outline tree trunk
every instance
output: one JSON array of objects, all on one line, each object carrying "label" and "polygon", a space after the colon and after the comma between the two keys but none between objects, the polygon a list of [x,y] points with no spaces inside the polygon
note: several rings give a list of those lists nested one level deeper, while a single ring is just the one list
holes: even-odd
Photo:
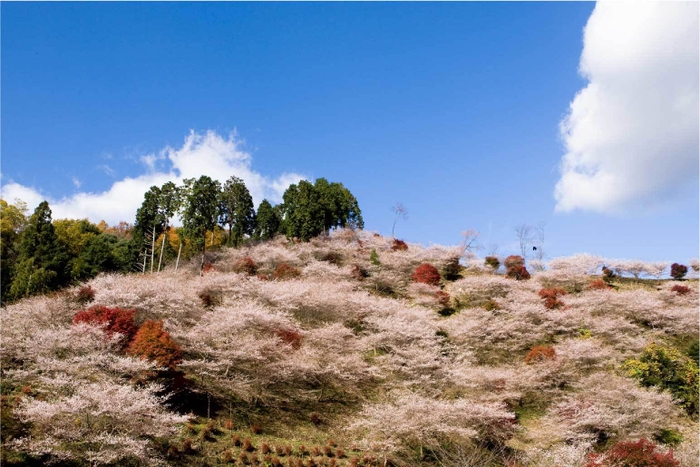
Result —
[{"label": "tree trunk", "polygon": [[164,237],[162,242],[160,255],[159,258],[158,272],[160,272],[164,250],[164,246],[167,239],[167,233],[168,229],[167,222],[165,228],[164,233]]},{"label": "tree trunk", "polygon": [[155,239],[155,225],[154,223],[152,234],[152,239],[151,258],[151,267],[150,272],[152,273],[153,271],[154,263],[154,259]]},{"label": "tree trunk", "polygon": [[182,239],[180,239],[180,242],[178,254],[176,263],[176,267],[175,270],[177,271],[179,264],[182,247]]},{"label": "tree trunk", "polygon": [[144,250],[144,260],[143,262],[142,273],[145,274],[146,268],[147,259],[148,255],[147,250]]}]

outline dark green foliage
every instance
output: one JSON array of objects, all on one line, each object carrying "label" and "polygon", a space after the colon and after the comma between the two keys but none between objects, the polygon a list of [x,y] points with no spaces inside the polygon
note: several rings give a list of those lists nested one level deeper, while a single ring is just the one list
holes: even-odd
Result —
[{"label": "dark green foliage", "polygon": [[118,241],[116,237],[111,235],[102,234],[93,237],[89,239],[78,257],[72,263],[71,275],[74,280],[86,280],[95,276],[100,272],[104,272],[115,271],[119,269],[113,253]]},{"label": "dark green foliage", "polygon": [[3,304],[8,297],[12,280],[20,250],[23,231],[27,224],[26,207],[25,203],[17,202],[13,205],[8,204],[5,200],[0,199],[0,275],[1,300]]},{"label": "dark green foliage", "polygon": [[330,183],[324,178],[320,178],[315,181],[314,187],[318,193],[324,212],[324,228],[327,231],[333,228],[342,227],[363,228],[364,224],[358,202],[351,192],[340,183],[334,182]]},{"label": "dark green foliage", "polygon": [[146,244],[145,239],[151,236],[155,226],[155,235],[158,236],[162,231],[166,220],[161,217],[161,212],[159,208],[161,196],[161,189],[156,186],[152,186],[144,195],[144,200],[141,206],[137,211],[134,226],[134,238],[142,245]]},{"label": "dark green foliage", "polygon": [[484,264],[487,266],[491,267],[494,271],[498,269],[500,266],[500,262],[497,256],[486,256]]},{"label": "dark green foliage", "polygon": [[698,416],[698,364],[692,359],[671,347],[665,347],[652,343],[644,351],[639,359],[628,360],[624,365],[630,376],[637,378],[643,386],[649,387],[653,386],[668,390],[676,399],[680,400],[687,412],[692,416]]},{"label": "dark green foliage", "polygon": [[351,193],[341,183],[329,183],[321,177],[313,185],[307,181],[303,180],[296,185],[291,185],[283,195],[281,230],[289,238],[297,238],[304,242],[333,228],[344,227],[363,228],[364,224],[357,201]]},{"label": "dark green foliage", "polygon": [[228,239],[228,244],[236,247],[240,245],[244,235],[252,235],[255,227],[255,212],[252,198],[247,188],[242,180],[232,175],[225,183],[222,191],[220,195],[220,205],[219,220],[222,225],[228,225],[229,232]]},{"label": "dark green foliage", "polygon": [[297,238],[302,241],[307,241],[319,235],[324,232],[324,211],[321,205],[319,193],[312,184],[307,181],[303,180],[297,185],[291,185],[285,192],[283,196],[283,210],[284,214],[283,223],[283,230],[287,238]]},{"label": "dark green foliage", "polygon": [[376,249],[373,248],[370,253],[370,261],[373,265],[378,266],[382,265],[381,264],[379,260],[378,253],[377,255]]},{"label": "dark green foliage", "polygon": [[444,265],[442,269],[441,273],[444,279],[448,281],[453,281],[458,280],[461,276],[462,267],[459,263],[459,257],[454,257],[447,260]]},{"label": "dark green foliage", "polygon": [[671,429],[661,429],[656,433],[654,435],[654,440],[661,443],[672,447],[680,444],[683,440],[682,434],[675,430]]},{"label": "dark green foliage", "polygon": [[51,212],[48,202],[43,201],[35,210],[28,223],[23,236],[15,274],[9,294],[15,299],[55,289],[68,283],[70,277],[67,270],[69,258],[65,250],[59,242],[51,222]]},{"label": "dark green foliage", "polygon": [[185,180],[185,190],[183,216],[183,225],[185,235],[190,238],[195,247],[204,251],[206,247],[205,238],[206,232],[213,230],[217,224],[217,220],[219,216],[219,199],[220,185],[218,181],[213,180],[207,176],[201,176],[198,180],[192,179]]},{"label": "dark green foliage", "polygon": [[277,212],[265,198],[259,205],[255,220],[254,238],[262,240],[268,240],[274,238],[280,227],[280,220]]}]

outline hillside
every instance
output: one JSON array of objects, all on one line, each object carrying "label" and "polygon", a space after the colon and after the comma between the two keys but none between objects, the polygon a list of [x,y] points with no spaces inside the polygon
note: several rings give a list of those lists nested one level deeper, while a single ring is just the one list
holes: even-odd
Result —
[{"label": "hillside", "polygon": [[[419,466],[584,466],[590,453],[607,451],[620,442],[647,439],[678,462],[653,465],[698,465],[697,384],[698,280],[653,280],[614,276],[609,285],[588,273],[600,271],[601,259],[584,256],[550,262],[550,269],[532,273],[530,280],[510,279],[473,258],[456,265],[459,248],[405,244],[364,231],[339,230],[332,235],[297,244],[280,238],[255,245],[209,251],[204,275],[199,275],[199,261],[151,274],[99,275],[83,287],[20,301],[2,309],[2,436],[4,465],[150,465]],[[162,321],[165,332],[152,331],[140,348],[125,341],[131,324],[122,322],[117,333],[83,317],[74,324],[76,313],[97,305],[132,310],[141,335],[151,321]],[[439,286],[413,281],[415,269],[426,262],[440,270]],[[671,381],[664,376],[667,367],[683,377]],[[432,281],[431,269],[425,268],[424,281]]]}]

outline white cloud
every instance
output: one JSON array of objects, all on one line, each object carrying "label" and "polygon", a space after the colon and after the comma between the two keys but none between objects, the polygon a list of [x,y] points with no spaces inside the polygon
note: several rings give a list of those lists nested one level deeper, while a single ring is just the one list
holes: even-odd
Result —
[{"label": "white cloud", "polygon": [[698,180],[698,108],[699,28],[697,2],[598,2],[584,30],[584,44],[579,71],[590,83],[575,96],[561,127],[566,152],[561,161],[561,177],[555,188],[556,211],[580,209],[608,213],[617,213],[657,204],[663,200],[674,199],[682,188]]},{"label": "white cloud", "polygon": [[81,187],[81,183],[79,179],[76,177],[72,177],[72,181],[75,187],[78,189]]},{"label": "white cloud", "polygon": [[[178,149],[167,147],[155,155],[146,155],[141,158],[149,172],[134,178],[128,177],[116,182],[106,191],[99,193],[78,193],[59,200],[47,196],[36,189],[15,183],[4,184],[2,188],[2,197],[10,202],[16,198],[24,200],[31,209],[45,199],[49,201],[52,210],[53,218],[87,218],[94,222],[98,222],[103,219],[112,225],[122,220],[133,222],[136,211],[142,202],[144,193],[153,185],[159,186],[168,181],[179,183],[185,178],[197,178],[203,174],[223,182],[233,175],[243,179],[251,194],[256,205],[266,198],[274,203],[281,201],[282,194],[290,184],[307,177],[294,173],[285,173],[274,179],[262,175],[252,169],[252,157],[244,149],[234,134],[226,138],[211,130],[201,135],[192,131],[185,139],[183,146]],[[161,171],[156,171],[156,162],[162,160],[171,168]]]}]

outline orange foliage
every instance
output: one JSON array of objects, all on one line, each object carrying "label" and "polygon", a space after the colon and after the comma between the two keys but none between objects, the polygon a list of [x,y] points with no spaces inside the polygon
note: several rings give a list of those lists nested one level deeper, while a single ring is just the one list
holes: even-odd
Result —
[{"label": "orange foliage", "polygon": [[175,369],[177,365],[181,362],[181,348],[170,336],[168,332],[163,329],[162,321],[158,321],[148,320],[141,326],[127,350],[131,354],[155,362],[160,366]]},{"label": "orange foliage", "polygon": [[543,346],[539,345],[532,348],[528,353],[525,358],[525,362],[528,364],[534,363],[541,362],[548,360],[554,359],[556,355],[554,348],[550,346]]}]

